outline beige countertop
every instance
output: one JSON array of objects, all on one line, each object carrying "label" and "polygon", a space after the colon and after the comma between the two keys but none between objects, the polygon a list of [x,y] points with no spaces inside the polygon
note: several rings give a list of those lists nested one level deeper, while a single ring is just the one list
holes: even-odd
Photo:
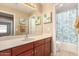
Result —
[{"label": "beige countertop", "polygon": [[21,45],[32,42],[43,39],[48,37],[52,37],[52,35],[50,34],[41,34],[43,35],[32,36],[28,36],[28,39],[27,37],[25,41],[25,35],[13,36],[0,37],[0,51],[11,48]]}]

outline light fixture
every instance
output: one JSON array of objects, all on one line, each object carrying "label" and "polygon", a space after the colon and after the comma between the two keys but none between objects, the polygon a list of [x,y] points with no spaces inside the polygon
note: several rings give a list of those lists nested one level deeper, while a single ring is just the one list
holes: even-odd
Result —
[{"label": "light fixture", "polygon": [[36,9],[38,7],[33,3],[24,3],[24,5],[31,8]]},{"label": "light fixture", "polygon": [[63,7],[65,5],[61,3],[58,3],[54,5],[57,7]]}]

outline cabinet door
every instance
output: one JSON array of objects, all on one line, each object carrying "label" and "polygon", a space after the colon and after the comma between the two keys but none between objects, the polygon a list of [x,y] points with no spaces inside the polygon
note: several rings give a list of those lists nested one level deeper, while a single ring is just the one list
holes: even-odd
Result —
[{"label": "cabinet door", "polygon": [[8,50],[0,51],[0,56],[11,56],[11,49],[6,49]]},{"label": "cabinet door", "polygon": [[45,56],[49,56],[51,53],[51,47],[50,42],[49,42],[45,44]]},{"label": "cabinet door", "polygon": [[39,46],[35,48],[35,52],[34,55],[37,56],[44,56],[44,45],[40,45],[42,46]]},{"label": "cabinet door", "polygon": [[25,44],[17,47],[12,48],[12,55],[15,56],[16,56],[22,53],[31,49],[33,49],[33,43],[27,43],[29,44]]},{"label": "cabinet door", "polygon": [[45,54],[45,45],[43,43],[42,48],[42,56],[46,55]]},{"label": "cabinet door", "polygon": [[37,47],[44,44],[45,40],[39,40],[34,42],[34,47]]},{"label": "cabinet door", "polygon": [[17,56],[33,56],[33,49],[30,50],[25,52]]}]

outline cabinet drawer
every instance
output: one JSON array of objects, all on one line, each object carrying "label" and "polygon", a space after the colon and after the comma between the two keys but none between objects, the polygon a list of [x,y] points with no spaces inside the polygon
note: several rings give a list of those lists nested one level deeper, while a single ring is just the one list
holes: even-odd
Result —
[{"label": "cabinet drawer", "polygon": [[11,56],[11,49],[6,49],[8,50],[0,51],[0,56]]},{"label": "cabinet drawer", "polygon": [[14,56],[22,53],[23,52],[33,48],[33,43],[29,43],[21,46],[16,47],[12,49],[12,55]]},{"label": "cabinet drawer", "polygon": [[40,46],[40,45],[44,44],[44,40],[45,42],[44,38],[43,40],[39,40],[34,42],[34,47]]},{"label": "cabinet drawer", "polygon": [[25,52],[17,56],[33,56],[33,49],[30,50]]}]

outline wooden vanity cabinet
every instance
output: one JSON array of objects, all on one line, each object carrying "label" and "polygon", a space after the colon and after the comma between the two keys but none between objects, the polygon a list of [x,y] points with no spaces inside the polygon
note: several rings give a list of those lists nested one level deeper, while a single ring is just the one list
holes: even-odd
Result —
[{"label": "wooden vanity cabinet", "polygon": [[[33,43],[27,43],[29,44],[25,44],[17,47],[12,48],[12,54],[13,56],[26,55],[27,57],[27,53],[29,53],[33,50]],[[29,51],[30,51],[30,52],[29,52]]]},{"label": "wooden vanity cabinet", "polygon": [[39,40],[29,43],[18,46],[13,48],[2,51],[0,51],[0,56],[50,56],[51,54],[51,45],[52,41],[51,43],[52,37],[48,37],[50,38],[47,38]]},{"label": "wooden vanity cabinet", "polygon": [[50,37],[48,38],[46,38],[42,40],[36,41],[34,43],[34,55],[37,56],[50,56],[51,54],[51,39],[53,38]]},{"label": "wooden vanity cabinet", "polygon": [[44,56],[44,45],[40,45],[42,46],[37,47],[33,50],[35,50],[34,53],[35,51],[34,56]]},{"label": "wooden vanity cabinet", "polygon": [[11,56],[11,49],[7,49],[7,50],[0,51],[0,56]]},{"label": "wooden vanity cabinet", "polygon": [[45,51],[44,49],[45,53],[45,56],[50,56],[51,54],[51,41],[52,37],[48,37],[50,38],[46,38],[45,41]]},{"label": "wooden vanity cabinet", "polygon": [[37,40],[39,41],[35,41],[34,44],[34,56],[44,56],[44,40]]},{"label": "wooden vanity cabinet", "polygon": [[51,51],[50,42],[46,42],[48,43],[45,43],[45,56],[49,56],[51,53]]},{"label": "wooden vanity cabinet", "polygon": [[30,50],[25,52],[19,55],[20,56],[33,56],[34,54],[33,49]]}]

